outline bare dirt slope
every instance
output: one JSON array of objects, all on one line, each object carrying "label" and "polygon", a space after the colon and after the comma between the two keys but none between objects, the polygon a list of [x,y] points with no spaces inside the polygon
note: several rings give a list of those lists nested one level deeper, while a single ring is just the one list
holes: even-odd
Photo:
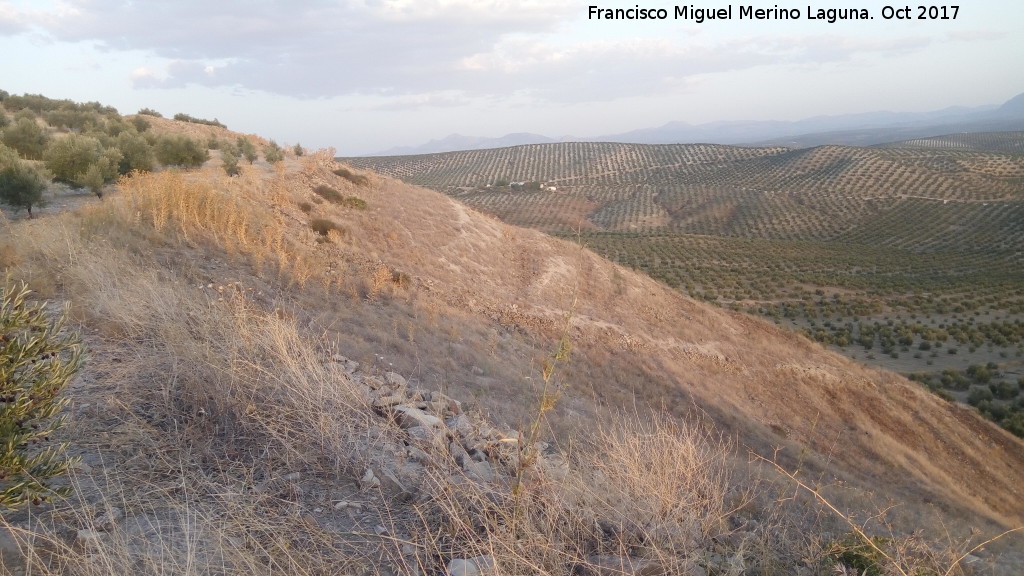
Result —
[{"label": "bare dirt slope", "polygon": [[[573,313],[571,338],[579,358],[608,364],[608,372],[638,370],[638,380],[617,382],[614,375],[568,385],[589,393],[594,402],[614,406],[634,394],[643,401],[683,413],[691,401],[714,416],[722,428],[758,450],[790,442],[809,448],[846,473],[874,485],[884,485],[1010,524],[1024,522],[1024,506],[1016,493],[1024,470],[1024,444],[967,410],[944,401],[899,376],[867,368],[759,320],[696,302],[646,277],[614,265],[588,251],[534,231],[510,227],[435,192],[380,178],[370,190],[361,191],[372,209],[346,218],[355,250],[374,253],[385,262],[408,273],[451,306],[521,331],[552,334],[570,309]],[[578,285],[578,302],[571,306],[571,294]],[[574,372],[585,378],[589,370],[577,366]]]}]

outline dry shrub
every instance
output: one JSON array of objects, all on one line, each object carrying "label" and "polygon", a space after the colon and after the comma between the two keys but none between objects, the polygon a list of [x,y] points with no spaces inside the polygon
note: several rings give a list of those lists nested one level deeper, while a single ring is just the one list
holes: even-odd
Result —
[{"label": "dry shrub", "polygon": [[596,445],[581,452],[588,460],[581,467],[593,472],[587,487],[601,497],[599,507],[601,516],[621,527],[632,525],[643,526],[648,538],[668,549],[691,546],[724,531],[725,501],[729,480],[726,464],[729,446],[694,424],[683,424],[655,415],[652,420],[642,423],[638,417],[619,419],[612,428],[599,428]]},{"label": "dry shrub", "polygon": [[333,173],[351,182],[357,186],[367,186],[369,183],[369,179],[364,175],[355,173],[351,170],[345,167],[341,167],[333,170]]},{"label": "dry shrub", "polygon": [[444,557],[495,556],[504,574],[543,574],[592,573],[610,559],[637,566],[660,567],[661,573],[684,574],[701,558],[721,529],[726,515],[724,500],[729,487],[726,469],[727,444],[697,427],[657,418],[644,425],[629,417],[620,417],[599,426],[596,435],[578,440],[569,459],[551,451],[521,464],[513,444],[505,447],[502,458],[507,476],[515,477],[517,466],[527,466],[519,489],[474,483],[453,473],[450,468],[437,467],[430,476],[432,500],[418,509],[436,555]]},{"label": "dry shrub", "polygon": [[[375,564],[364,557],[366,545],[339,542],[331,532],[294,517],[299,493],[287,487],[259,489],[288,472],[298,471],[325,486],[337,485],[361,470],[364,449],[354,447],[371,412],[357,386],[325,360],[332,352],[321,342],[306,338],[289,318],[257,309],[239,295],[221,301],[176,280],[172,270],[159,267],[146,255],[137,255],[89,235],[67,234],[63,227],[34,225],[21,236],[31,259],[58,268],[78,315],[91,326],[105,326],[87,370],[99,387],[89,392],[89,402],[98,403],[99,419],[74,419],[68,431],[78,445],[105,452],[110,464],[80,474],[75,498],[37,517],[30,531],[21,526],[6,526],[31,554],[28,569],[33,574],[320,574],[370,570]],[[116,508],[126,515],[125,520],[105,528],[102,513]],[[75,536],[77,530],[94,531],[84,540]]]},{"label": "dry shrub", "polygon": [[344,197],[340,192],[335,189],[325,185],[318,185],[313,190],[314,193],[331,203],[340,204],[344,201]]}]

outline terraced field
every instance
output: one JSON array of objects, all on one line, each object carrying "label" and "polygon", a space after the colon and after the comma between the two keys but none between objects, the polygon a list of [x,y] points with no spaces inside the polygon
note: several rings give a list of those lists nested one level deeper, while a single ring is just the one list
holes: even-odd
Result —
[{"label": "terraced field", "polygon": [[[578,237],[592,249],[694,296],[775,320],[856,358],[919,376],[921,382],[957,382],[962,389],[964,379],[940,379],[943,370],[978,371],[980,365],[999,375],[985,383],[971,382],[964,391],[951,384],[947,392],[965,401],[972,387],[1005,383],[1024,388],[1024,133],[959,134],[867,148],[829,146],[798,150],[713,145],[635,145],[617,143],[558,143],[416,156],[341,158],[340,161],[444,192],[505,221],[565,237]],[[981,405],[997,421],[1024,414],[1024,396],[1003,391],[993,405]],[[1024,436],[1024,416],[1003,423]]]}]

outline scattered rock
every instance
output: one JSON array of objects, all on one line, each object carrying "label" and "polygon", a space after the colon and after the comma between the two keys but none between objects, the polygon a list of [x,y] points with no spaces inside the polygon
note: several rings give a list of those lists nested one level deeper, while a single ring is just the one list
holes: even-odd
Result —
[{"label": "scattered rock", "polygon": [[483,462],[477,462],[470,459],[465,462],[463,469],[470,479],[481,482],[493,482],[497,477],[490,463],[485,461]]},{"label": "scattered rock", "polygon": [[466,462],[471,461],[470,455],[460,443],[456,441],[449,442],[449,452],[454,460],[460,467],[464,467]]},{"label": "scattered rock", "polygon": [[977,556],[971,554],[967,554],[961,559],[961,564],[965,565],[969,565],[974,564],[981,561],[981,558]]},{"label": "scattered rock", "polygon": [[434,460],[424,451],[418,447],[410,445],[406,447],[408,453],[410,458],[415,461],[422,464],[428,464]]},{"label": "scattered rock", "polygon": [[379,408],[389,408],[403,403],[407,401],[407,398],[404,394],[385,394],[380,396],[372,401],[372,406]]},{"label": "scattered rock", "polygon": [[717,536],[715,540],[724,546],[729,549],[737,549],[746,541],[752,538],[753,534],[746,531],[735,531],[730,533]]},{"label": "scattered rock", "polygon": [[406,405],[399,405],[392,408],[392,413],[399,425],[404,429],[409,429],[417,426],[432,427],[439,427],[443,426],[443,421],[439,418],[414,407]]},{"label": "scattered rock", "polygon": [[381,481],[377,478],[372,469],[368,468],[362,477],[359,482],[360,487],[364,489],[376,487],[380,487]]},{"label": "scattered rock", "polygon": [[456,416],[446,420],[445,423],[447,427],[463,437],[468,437],[473,434],[473,425],[469,418],[464,414],[461,413]]},{"label": "scattered rock", "polygon": [[[652,560],[640,559],[629,557],[605,555],[607,556],[592,556],[587,559],[589,565],[585,566],[580,572],[589,576],[664,576],[669,573],[661,564]],[[687,576],[694,573],[690,572]]]},{"label": "scattered rock", "polygon": [[427,447],[432,451],[441,451],[445,445],[446,439],[444,431],[438,428],[423,426],[415,426],[407,430],[409,437],[420,445]]},{"label": "scattered rock", "polygon": [[392,372],[387,372],[384,376],[386,382],[391,385],[397,387],[406,387],[408,384],[405,378],[399,374]]},{"label": "scattered rock", "polygon": [[81,529],[77,531],[75,540],[77,544],[87,548],[98,546],[104,538],[104,534],[95,530],[89,529]]},{"label": "scattered rock", "polygon": [[480,576],[485,574],[492,573],[498,568],[495,559],[491,556],[479,556],[468,559],[453,559],[447,564],[446,574],[449,576]]},{"label": "scattered rock", "polygon": [[96,518],[95,523],[100,530],[107,531],[113,530],[116,526],[117,522],[124,517],[124,513],[120,508],[114,507],[110,507],[102,514]]},{"label": "scattered rock", "polygon": [[8,525],[0,526],[0,567],[12,572],[21,569],[24,563],[24,556],[19,542],[20,538],[16,534],[15,529]]}]

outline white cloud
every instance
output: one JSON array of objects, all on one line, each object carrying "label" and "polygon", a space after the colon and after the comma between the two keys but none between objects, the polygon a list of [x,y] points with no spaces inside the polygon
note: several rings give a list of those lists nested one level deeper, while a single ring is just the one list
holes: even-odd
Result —
[{"label": "white cloud", "polygon": [[63,42],[89,42],[104,50],[147,54],[147,61],[162,62],[160,73],[130,73],[133,87],[185,88],[191,86],[238,89],[310,99],[358,96],[390,97],[392,109],[441,108],[488,98],[534,103],[602,102],[631,97],[670,96],[691,85],[695,76],[779,66],[815,67],[879,56],[893,58],[927,49],[937,42],[978,42],[981,26],[973,25],[970,32],[936,28],[886,29],[881,22],[821,28],[782,23],[769,27],[724,23],[694,28],[668,22],[640,24],[587,22],[585,6],[576,0],[266,0],[262,1],[154,0],[67,0],[40,8],[20,9],[6,0],[0,0],[0,28],[18,26]]},{"label": "white cloud", "polygon": [[0,35],[11,35],[22,32],[26,29],[22,13],[13,5],[9,2],[4,1],[0,1]]}]

